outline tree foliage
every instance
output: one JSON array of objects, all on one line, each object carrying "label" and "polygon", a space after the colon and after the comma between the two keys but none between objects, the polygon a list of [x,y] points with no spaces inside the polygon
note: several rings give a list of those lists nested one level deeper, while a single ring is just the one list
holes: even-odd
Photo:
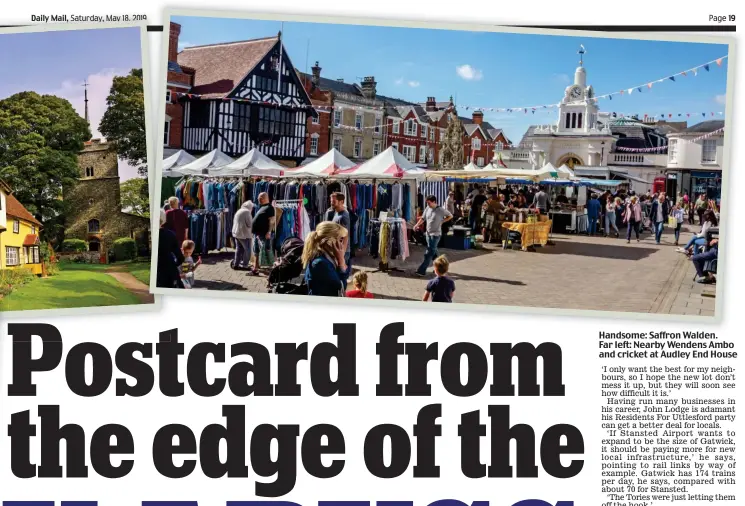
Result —
[{"label": "tree foliage", "polygon": [[0,177],[12,186],[15,197],[45,226],[40,233],[45,241],[57,242],[63,234],[67,206],[62,197],[63,188],[75,183],[79,175],[77,155],[91,135],[88,124],[77,113],[67,100],[51,95],[42,96],[34,92],[22,92],[0,101]]},{"label": "tree foliage", "polygon": [[148,173],[145,164],[147,160],[146,128],[142,69],[132,69],[128,75],[114,77],[111,89],[107,98],[107,109],[99,125],[99,130],[109,143],[113,145],[119,157],[125,159],[132,166],[139,166],[139,173],[144,176]]},{"label": "tree foliage", "polygon": [[144,178],[133,178],[120,183],[121,204],[124,211],[140,216],[149,218],[150,215],[148,180]]}]

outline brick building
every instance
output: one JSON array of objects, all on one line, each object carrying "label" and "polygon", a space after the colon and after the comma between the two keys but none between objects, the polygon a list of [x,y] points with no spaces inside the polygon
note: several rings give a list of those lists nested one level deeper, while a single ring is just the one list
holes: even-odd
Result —
[{"label": "brick building", "polygon": [[165,157],[182,148],[183,105],[178,100],[178,94],[188,92],[193,85],[194,69],[178,64],[178,45],[181,28],[179,24],[171,22],[169,34],[168,61],[165,103],[164,152]]},{"label": "brick building", "polygon": [[69,205],[65,234],[65,238],[81,239],[87,243],[89,251],[99,251],[104,255],[115,239],[126,237],[137,239],[139,243],[149,244],[148,235],[150,221],[146,218],[123,212],[121,208],[120,180],[118,170],[118,161],[116,153],[109,144],[98,139],[94,139],[85,143],[84,149],[78,154],[78,163],[80,171],[78,182],[71,187],[65,189],[63,197]]},{"label": "brick building", "polygon": [[306,91],[311,98],[311,102],[319,116],[308,118],[307,123],[306,153],[311,157],[318,157],[328,152],[332,148],[331,137],[331,123],[333,115],[333,108],[334,98],[332,90],[323,90],[320,85],[320,75],[321,69],[316,61],[315,65],[312,69],[313,74],[310,76],[301,72],[300,78]]}]

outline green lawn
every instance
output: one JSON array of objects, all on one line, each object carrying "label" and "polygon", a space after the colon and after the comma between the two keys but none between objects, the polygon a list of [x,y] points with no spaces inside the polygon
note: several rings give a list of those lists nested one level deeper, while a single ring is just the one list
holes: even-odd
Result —
[{"label": "green lawn", "polygon": [[149,286],[150,284],[150,261],[134,261],[132,262],[120,262],[109,264],[86,264],[66,263],[61,266],[64,270],[102,271],[115,269],[130,273],[141,282]]},{"label": "green lawn", "polygon": [[[81,264],[64,264],[57,275],[42,279],[38,278],[15,290],[11,294],[0,300],[0,311],[6,311],[106,306],[139,304],[140,300],[112,277],[104,273],[105,265]],[[139,264],[133,263],[131,268],[138,267],[137,271],[142,272]]]}]

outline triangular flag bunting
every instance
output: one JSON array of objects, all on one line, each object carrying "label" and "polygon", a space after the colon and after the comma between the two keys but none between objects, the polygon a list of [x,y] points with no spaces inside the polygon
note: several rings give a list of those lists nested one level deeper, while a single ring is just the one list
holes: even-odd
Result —
[{"label": "triangular flag bunting", "polygon": [[702,116],[705,117],[705,113],[702,113]]},{"label": "triangular flag bunting", "polygon": [[684,71],[680,74],[682,74],[682,76],[687,76],[686,72]]},{"label": "triangular flag bunting", "polygon": [[707,71],[711,70],[710,69],[708,64],[704,65],[703,66],[706,71]]},{"label": "triangular flag bunting", "polygon": [[609,95],[608,97],[611,101],[612,99],[612,95]]},{"label": "triangular flag bunting", "polygon": [[628,89],[628,94],[632,94],[633,90],[633,88],[629,88],[631,89]]},{"label": "triangular flag bunting", "polygon": [[675,81],[675,77],[674,76],[670,76],[669,78],[671,81]]},{"label": "triangular flag bunting", "polygon": [[690,113],[687,113],[687,117],[690,117]]},{"label": "triangular flag bunting", "polygon": [[650,88],[652,88],[652,84],[651,82],[647,84],[648,88],[652,89]]},{"label": "triangular flag bunting", "polygon": [[721,66],[722,62],[722,58],[720,58],[716,60],[717,65],[720,66]]},{"label": "triangular flag bunting", "polygon": [[697,69],[693,69],[694,76],[697,76]]},{"label": "triangular flag bunting", "polygon": [[671,118],[672,116],[672,114],[668,114],[668,118]]},{"label": "triangular flag bunting", "polygon": [[640,93],[642,92],[642,88],[640,86],[638,89],[639,94]]}]

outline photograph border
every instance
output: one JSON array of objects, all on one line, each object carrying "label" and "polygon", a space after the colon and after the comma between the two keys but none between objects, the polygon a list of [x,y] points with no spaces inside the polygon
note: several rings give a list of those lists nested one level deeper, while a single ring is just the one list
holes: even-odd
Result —
[{"label": "photograph border", "polygon": [[[129,22],[125,23],[80,23],[36,24],[8,27],[0,27],[0,35],[12,33],[32,33],[58,31],[76,31],[89,29],[140,28],[140,49],[143,72],[143,80],[145,111],[148,176],[151,215],[153,211],[154,183],[157,179],[151,169],[151,161],[155,159],[154,140],[153,136],[148,134],[155,117],[152,93],[152,85],[154,81],[151,74],[153,70],[149,39],[146,22]],[[79,316],[93,314],[117,314],[160,310],[162,303],[162,296],[153,293],[155,301],[151,304],[140,304],[51,309],[4,311],[0,311],[0,319],[26,317],[49,316]],[[155,229],[151,229],[151,270],[153,266],[152,258],[156,258],[157,250],[153,248],[158,244],[153,239]]]},{"label": "photograph border", "polygon": [[[158,83],[158,92],[166,89],[169,31],[172,16],[184,16],[312,23],[325,23],[424,29],[431,29],[561,36],[718,44],[728,46],[725,119],[729,124],[724,131],[721,208],[725,210],[725,223],[720,228],[720,237],[725,244],[724,273],[729,263],[726,258],[730,214],[726,206],[730,190],[732,141],[731,122],[734,110],[733,104],[736,51],[735,37],[731,35],[720,36],[663,32],[608,32],[570,29],[532,28],[493,24],[482,24],[465,22],[423,21],[390,18],[362,17],[239,10],[167,8],[162,12],[164,25]],[[721,323],[723,316],[724,279],[716,283],[715,316],[680,315],[615,311],[545,308],[533,307],[458,303],[437,305],[437,310],[506,313],[519,313],[558,316],[574,316],[621,319],[634,318],[652,321],[694,321],[704,323]],[[299,297],[295,295],[213,290],[185,290],[156,287],[158,243],[153,240],[150,292],[154,294],[204,298],[227,298],[249,300],[276,300],[283,303],[288,302],[322,304],[360,304],[356,307],[401,307],[402,302],[407,309],[429,310],[421,301],[400,301],[367,299],[363,302],[346,298],[330,301],[325,297]],[[156,167],[149,166],[149,173],[155,176],[153,199],[151,209],[156,209],[162,186],[162,164],[164,148],[161,142],[156,142]],[[165,99],[161,97],[158,113],[158,140],[164,137]],[[155,212],[151,210],[152,230],[158,230],[160,225]]]}]

